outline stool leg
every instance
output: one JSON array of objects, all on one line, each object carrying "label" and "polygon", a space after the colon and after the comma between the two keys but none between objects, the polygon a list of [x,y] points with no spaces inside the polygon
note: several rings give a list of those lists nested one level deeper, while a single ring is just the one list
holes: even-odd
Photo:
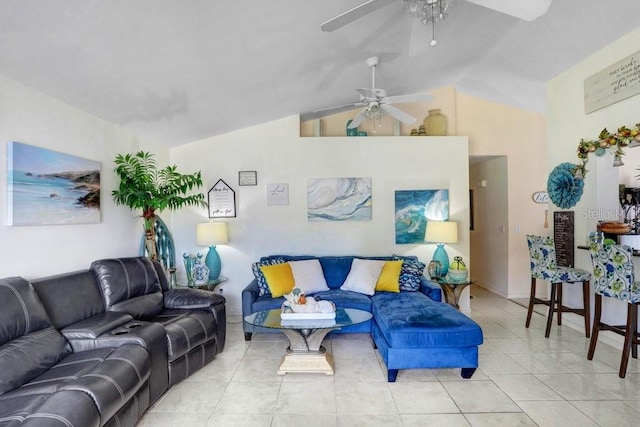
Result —
[{"label": "stool leg", "polygon": [[553,314],[555,310],[556,303],[557,287],[557,283],[551,283],[551,289],[549,305],[549,309],[547,321],[545,334],[545,338],[549,338],[553,319]]},{"label": "stool leg", "polygon": [[631,338],[632,342],[631,353],[633,358],[637,360],[637,355],[638,333],[637,325],[638,311],[638,304],[632,304],[628,309],[633,310],[633,314],[635,318],[631,324],[633,328]]},{"label": "stool leg", "polygon": [[534,306],[534,302],[536,291],[536,278],[531,277],[531,285],[530,298],[527,315],[525,327],[529,328],[533,310]]},{"label": "stool leg", "polygon": [[556,288],[557,294],[557,314],[558,312],[557,319],[558,325],[562,325],[562,315],[563,299],[562,295],[563,287],[563,283],[561,282],[559,283],[558,283]]},{"label": "stool leg", "polygon": [[590,281],[583,281],[583,306],[584,312],[585,332],[585,336],[589,339],[591,330],[590,329]]},{"label": "stool leg", "polygon": [[592,360],[593,358],[597,342],[599,331],[601,317],[602,297],[600,294],[595,294],[595,298],[594,317],[593,326],[587,358],[588,360]]},{"label": "stool leg", "polygon": [[619,373],[619,378],[624,378],[626,374],[626,371],[628,363],[629,355],[633,346],[633,341],[636,333],[637,327],[637,306],[632,304],[628,304],[627,311],[627,321],[625,333],[625,338],[623,348],[622,356]]}]

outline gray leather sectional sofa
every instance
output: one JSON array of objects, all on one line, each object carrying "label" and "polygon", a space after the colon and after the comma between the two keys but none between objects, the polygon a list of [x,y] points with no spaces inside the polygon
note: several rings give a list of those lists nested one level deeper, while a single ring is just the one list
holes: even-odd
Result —
[{"label": "gray leather sectional sofa", "polygon": [[163,269],[159,264],[142,257],[96,260],[88,269],[40,279],[30,282],[20,277],[0,278],[0,426],[133,426],[150,406],[169,388],[205,365],[224,349],[226,323],[225,300],[221,295],[196,289],[170,289]]}]

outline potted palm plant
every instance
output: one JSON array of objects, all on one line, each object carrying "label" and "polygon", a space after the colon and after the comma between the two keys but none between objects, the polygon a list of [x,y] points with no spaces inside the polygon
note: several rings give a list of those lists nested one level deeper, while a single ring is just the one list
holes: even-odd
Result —
[{"label": "potted palm plant", "polygon": [[188,194],[191,190],[198,188],[203,185],[200,171],[192,174],[182,174],[176,171],[177,166],[167,166],[159,170],[152,154],[142,151],[132,154],[118,154],[115,160],[115,171],[120,179],[119,187],[111,193],[117,205],[124,205],[134,210],[141,210],[144,223],[145,245],[150,258],[157,259],[157,247],[154,224],[157,217],[157,212],[167,209],[176,210],[186,206],[207,206],[204,193]]}]

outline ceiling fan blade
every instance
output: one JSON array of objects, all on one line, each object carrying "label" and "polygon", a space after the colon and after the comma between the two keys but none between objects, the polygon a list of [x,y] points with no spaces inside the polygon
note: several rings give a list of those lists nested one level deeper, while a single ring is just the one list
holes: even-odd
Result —
[{"label": "ceiling fan blade", "polygon": [[387,104],[380,104],[380,108],[388,114],[406,124],[410,124],[414,123],[417,119],[409,114],[391,105]]},{"label": "ceiling fan blade", "polygon": [[348,129],[352,129],[356,128],[365,120],[367,111],[367,108],[365,107],[358,113],[352,121],[347,127]]},{"label": "ceiling fan blade", "polygon": [[317,119],[351,110],[359,106],[363,106],[367,104],[359,102],[341,105],[323,108],[309,112],[300,114],[300,121],[303,122]]},{"label": "ceiling fan blade", "polygon": [[412,94],[392,96],[384,98],[382,102],[391,104],[392,103],[406,103],[429,102],[434,99],[433,95],[424,93],[420,93],[416,94]]},{"label": "ceiling fan blade", "polygon": [[532,21],[545,14],[548,10],[552,0],[467,0],[468,2],[476,4],[526,21]]},{"label": "ceiling fan blade", "polygon": [[368,99],[374,98],[372,99],[383,98],[387,96],[386,92],[384,89],[374,88],[359,88],[355,89],[359,94]]},{"label": "ceiling fan blade", "polygon": [[321,24],[321,31],[330,32],[340,28],[364,16],[392,3],[394,3],[398,0],[369,0],[331,19]]},{"label": "ceiling fan blade", "polygon": [[366,105],[367,104],[361,101],[357,101],[359,102],[355,102],[336,106],[321,108],[313,111],[313,113],[324,113],[335,110],[341,110],[353,108],[360,106]]}]

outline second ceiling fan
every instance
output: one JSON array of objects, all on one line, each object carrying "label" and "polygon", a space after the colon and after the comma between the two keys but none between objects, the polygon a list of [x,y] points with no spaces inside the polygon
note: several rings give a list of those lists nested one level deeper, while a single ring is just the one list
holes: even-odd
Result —
[{"label": "second ceiling fan", "polygon": [[330,114],[342,111],[359,106],[363,107],[347,127],[350,129],[356,129],[367,117],[377,123],[385,115],[389,115],[406,124],[411,124],[415,122],[416,118],[394,106],[391,104],[422,102],[429,102],[434,99],[432,95],[424,93],[392,96],[388,96],[384,89],[376,88],[375,77],[376,68],[380,61],[379,57],[375,56],[367,59],[365,62],[371,69],[371,77],[372,81],[371,88],[358,88],[354,90],[359,93],[361,97],[360,101],[342,105],[315,110],[314,113]]}]

